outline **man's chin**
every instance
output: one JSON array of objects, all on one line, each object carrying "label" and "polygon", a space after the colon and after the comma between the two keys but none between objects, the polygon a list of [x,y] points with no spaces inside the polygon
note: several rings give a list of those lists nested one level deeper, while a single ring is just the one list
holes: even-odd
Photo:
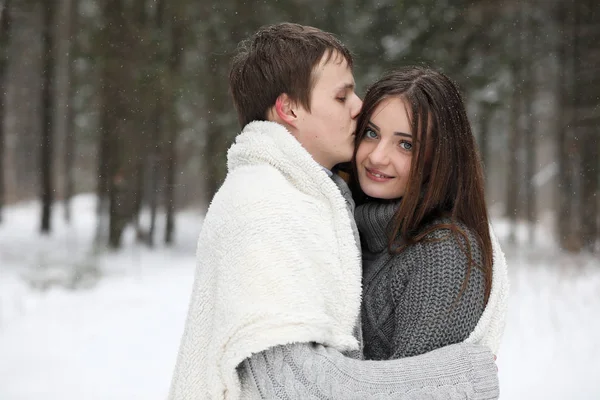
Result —
[{"label": "man's chin", "polygon": [[341,161],[340,160],[339,164],[343,164],[350,163],[352,160],[352,153],[350,156],[345,158]]}]

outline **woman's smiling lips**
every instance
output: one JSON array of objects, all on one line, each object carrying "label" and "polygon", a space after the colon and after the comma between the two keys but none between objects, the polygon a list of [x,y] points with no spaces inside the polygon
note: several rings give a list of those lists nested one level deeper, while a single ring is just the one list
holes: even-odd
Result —
[{"label": "woman's smiling lips", "polygon": [[367,177],[372,180],[376,181],[377,182],[386,182],[392,179],[394,177],[385,174],[375,169],[367,168],[365,168]]}]

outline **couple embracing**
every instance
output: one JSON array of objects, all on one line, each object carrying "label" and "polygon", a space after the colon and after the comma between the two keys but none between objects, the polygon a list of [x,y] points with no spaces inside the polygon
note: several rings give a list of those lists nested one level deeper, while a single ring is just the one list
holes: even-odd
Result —
[{"label": "couple embracing", "polygon": [[263,27],[240,46],[230,71],[230,89],[242,129],[227,154],[228,175],[209,206],[198,241],[197,268],[189,309],[170,392],[169,399],[494,399],[499,397],[497,370],[494,360],[503,331],[508,289],[505,259],[489,224],[485,201],[483,171],[461,95],[451,80],[438,71],[419,67],[400,68],[387,74],[369,87],[362,101],[356,94],[351,52],[332,35],[312,27],[285,23]]}]

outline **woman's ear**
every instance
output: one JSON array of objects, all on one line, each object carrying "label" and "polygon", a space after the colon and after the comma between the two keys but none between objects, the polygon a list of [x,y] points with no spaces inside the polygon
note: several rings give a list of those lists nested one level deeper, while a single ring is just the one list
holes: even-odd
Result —
[{"label": "woman's ear", "polygon": [[293,102],[287,94],[283,93],[276,99],[275,106],[275,112],[280,120],[286,124],[296,127],[296,123],[298,118],[295,108],[295,102]]}]

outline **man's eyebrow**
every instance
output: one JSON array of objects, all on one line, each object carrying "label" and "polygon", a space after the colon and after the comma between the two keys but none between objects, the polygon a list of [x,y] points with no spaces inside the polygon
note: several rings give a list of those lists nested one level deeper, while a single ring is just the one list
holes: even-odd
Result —
[{"label": "man's eyebrow", "polygon": [[[392,133],[396,136],[401,136],[405,137],[412,138],[412,135],[407,133],[401,132],[394,132]],[[375,124],[371,121],[370,122],[369,120],[368,125],[370,125],[378,131],[382,130]]]},{"label": "man's eyebrow", "polygon": [[350,83],[346,83],[339,86],[337,90],[343,90],[341,89],[348,90],[346,89],[354,90],[355,86],[355,83],[353,82],[348,82]]}]

